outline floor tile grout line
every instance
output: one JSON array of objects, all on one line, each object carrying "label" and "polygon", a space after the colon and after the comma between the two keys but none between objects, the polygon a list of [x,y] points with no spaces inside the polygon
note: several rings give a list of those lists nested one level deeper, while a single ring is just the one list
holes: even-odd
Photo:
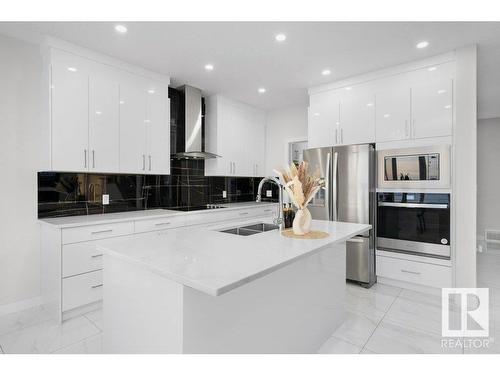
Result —
[{"label": "floor tile grout line", "polygon": [[103,333],[103,330],[90,318],[85,314],[82,316],[87,319],[94,327],[98,329],[100,333]]},{"label": "floor tile grout line", "polygon": [[[365,342],[361,350],[362,351],[365,349],[369,350],[371,349],[367,349],[366,346],[369,341],[380,325],[386,316],[388,312],[389,312],[393,305],[400,296],[401,293],[403,289],[402,288],[398,288],[400,289],[389,307],[384,313],[384,314],[380,320],[377,324],[375,328]],[[379,354],[373,351],[371,351],[377,354]]]},{"label": "floor tile grout line", "polygon": [[49,354],[58,354],[56,352],[81,343],[98,336],[102,334],[102,332],[98,332],[100,333],[97,333],[75,342],[58,348],[50,352]]}]

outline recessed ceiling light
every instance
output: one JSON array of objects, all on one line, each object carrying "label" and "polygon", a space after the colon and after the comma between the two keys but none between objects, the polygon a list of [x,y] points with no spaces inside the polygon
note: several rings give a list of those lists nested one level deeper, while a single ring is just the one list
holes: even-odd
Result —
[{"label": "recessed ceiling light", "polygon": [[266,89],[264,88],[260,88],[259,87],[258,92],[262,94],[266,92]]},{"label": "recessed ceiling light", "polygon": [[285,41],[286,39],[286,35],[282,33],[280,33],[275,36],[276,41],[281,42]]},{"label": "recessed ceiling light", "polygon": [[313,115],[317,117],[318,116],[320,116],[320,113],[316,112],[313,114]]},{"label": "recessed ceiling light", "polygon": [[428,71],[433,71],[437,70],[437,67],[433,66],[434,67],[430,67],[429,66]]},{"label": "recessed ceiling light", "polygon": [[154,94],[155,92],[155,90],[153,89],[149,89],[147,92],[150,94]]},{"label": "recessed ceiling light", "polygon": [[419,49],[421,49],[426,48],[429,44],[429,42],[427,41],[422,41],[418,43],[417,43],[416,47]]},{"label": "recessed ceiling light", "polygon": [[126,26],[122,25],[115,25],[115,29],[117,32],[122,33],[122,34],[127,32],[128,30]]},{"label": "recessed ceiling light", "polygon": [[441,89],[437,91],[438,94],[442,94],[446,92],[446,90],[442,89]]},{"label": "recessed ceiling light", "polygon": [[325,76],[332,74],[330,73],[332,72],[328,69],[324,69],[321,74]]},{"label": "recessed ceiling light", "polygon": [[205,70],[210,71],[212,71],[214,68],[215,67],[211,64],[206,64],[205,66]]},{"label": "recessed ceiling light", "polygon": [[383,117],[385,118],[389,118],[390,116],[390,114],[384,114]]},{"label": "recessed ceiling light", "polygon": [[370,102],[368,104],[367,102],[367,107],[371,107],[375,104],[371,102]]},{"label": "recessed ceiling light", "polygon": [[451,104],[450,106],[449,104],[444,107],[446,109],[450,109],[451,108]]},{"label": "recessed ceiling light", "polygon": [[352,87],[347,87],[344,89],[348,90],[352,90]]},{"label": "recessed ceiling light", "polygon": [[76,72],[77,70],[77,68],[73,67],[68,67],[67,70],[71,72]]},{"label": "recessed ceiling light", "polygon": [[122,100],[121,99],[119,103],[122,104],[124,104],[126,102]]},{"label": "recessed ceiling light", "polygon": [[96,115],[100,115],[103,113],[100,111],[95,111]]}]

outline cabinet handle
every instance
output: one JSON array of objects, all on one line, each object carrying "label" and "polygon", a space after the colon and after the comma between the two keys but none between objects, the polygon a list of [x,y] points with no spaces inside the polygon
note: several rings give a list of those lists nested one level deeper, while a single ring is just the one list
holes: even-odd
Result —
[{"label": "cabinet handle", "polygon": [[405,138],[409,138],[409,131],[408,120],[405,120]]},{"label": "cabinet handle", "polygon": [[149,171],[151,171],[152,158],[150,154],[148,157],[149,159]]},{"label": "cabinet handle", "polygon": [[99,288],[103,286],[102,282],[101,284],[99,284],[91,286],[92,289]]},{"label": "cabinet handle", "polygon": [[145,170],[145,156],[143,153],[142,157],[143,165],[142,170]]},{"label": "cabinet handle", "polygon": [[155,226],[160,226],[169,225],[172,223],[170,222],[164,222],[162,223],[155,223]]},{"label": "cabinet handle", "polygon": [[422,274],[419,272],[412,271],[401,269],[401,272],[411,274],[418,275]]},{"label": "cabinet handle", "polygon": [[233,162],[234,168],[234,172],[233,172],[235,175],[236,171],[236,164],[237,163]]},{"label": "cabinet handle", "polygon": [[250,214],[247,212],[242,212],[238,214],[241,216]]},{"label": "cabinet handle", "polygon": [[87,151],[88,150],[84,149],[84,168],[87,168]]},{"label": "cabinet handle", "polygon": [[415,138],[415,119],[413,119],[412,124],[412,138]]},{"label": "cabinet handle", "polygon": [[335,143],[339,143],[338,138],[338,129],[335,129]]},{"label": "cabinet handle", "polygon": [[265,209],[264,212],[271,212],[274,210],[270,209]]},{"label": "cabinet handle", "polygon": [[340,131],[340,139],[341,137],[340,143],[343,143],[343,128],[341,128]]},{"label": "cabinet handle", "polygon": [[96,258],[101,257],[104,255],[102,254],[94,254],[96,255],[92,255],[91,258]]},{"label": "cabinet handle", "polygon": [[92,150],[92,168],[95,169],[95,150]]},{"label": "cabinet handle", "polygon": [[91,232],[92,235],[106,233],[113,232],[113,229],[109,229],[105,230],[95,231]]}]

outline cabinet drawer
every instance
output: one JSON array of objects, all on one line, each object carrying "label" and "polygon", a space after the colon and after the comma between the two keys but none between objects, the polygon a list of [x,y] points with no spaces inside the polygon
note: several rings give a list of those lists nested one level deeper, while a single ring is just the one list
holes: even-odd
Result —
[{"label": "cabinet drawer", "polygon": [[376,261],[377,276],[418,284],[438,288],[451,287],[452,276],[450,267],[442,266],[438,265],[405,260],[382,256],[377,256]]},{"label": "cabinet drawer", "polygon": [[62,232],[62,243],[64,244],[80,242],[105,238],[108,238],[123,235],[132,234],[134,231],[134,222],[122,222],[124,223],[119,223],[96,225],[63,229]]},{"label": "cabinet drawer", "polygon": [[62,276],[67,277],[102,269],[102,252],[96,248],[100,241],[88,241],[90,242],[85,242],[63,245],[62,250]]},{"label": "cabinet drawer", "polygon": [[62,279],[62,310],[67,311],[94,302],[96,302],[102,299],[102,271],[95,271],[80,275]]},{"label": "cabinet drawer", "polygon": [[135,232],[137,233],[162,230],[170,228],[174,228],[182,226],[185,224],[185,218],[179,216],[175,217],[168,217],[153,219],[144,220],[140,220],[135,222]]}]

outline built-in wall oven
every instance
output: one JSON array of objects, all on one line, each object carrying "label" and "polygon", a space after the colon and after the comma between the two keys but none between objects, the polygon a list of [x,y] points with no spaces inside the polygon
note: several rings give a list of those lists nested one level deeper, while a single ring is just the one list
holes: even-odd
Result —
[{"label": "built-in wall oven", "polygon": [[378,156],[378,189],[432,189],[437,188],[446,189],[450,187],[450,148],[447,144],[446,145],[432,146],[413,148],[380,150],[377,152]]},{"label": "built-in wall oven", "polygon": [[416,255],[427,256],[450,259],[450,195],[440,193],[382,192],[377,194],[377,249],[382,250],[408,253]]}]

